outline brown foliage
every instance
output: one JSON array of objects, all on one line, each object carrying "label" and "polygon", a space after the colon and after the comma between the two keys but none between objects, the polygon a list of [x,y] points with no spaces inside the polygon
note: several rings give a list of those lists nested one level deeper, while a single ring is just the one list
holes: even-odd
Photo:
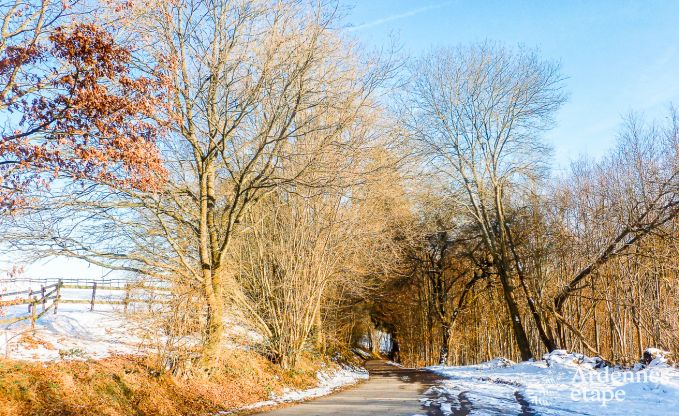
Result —
[{"label": "brown foliage", "polygon": [[[11,210],[23,200],[23,193],[35,186],[45,186],[54,178],[88,179],[143,189],[151,189],[157,186],[162,166],[155,142],[162,129],[152,119],[156,112],[157,102],[162,98],[159,78],[138,76],[131,71],[132,56],[128,48],[117,43],[107,28],[91,23],[75,23],[49,28],[37,24],[35,36],[27,38],[3,32],[0,50],[0,111],[11,120],[17,120],[12,128],[3,131],[0,143],[0,210]],[[5,19],[21,17],[9,14]]]}]

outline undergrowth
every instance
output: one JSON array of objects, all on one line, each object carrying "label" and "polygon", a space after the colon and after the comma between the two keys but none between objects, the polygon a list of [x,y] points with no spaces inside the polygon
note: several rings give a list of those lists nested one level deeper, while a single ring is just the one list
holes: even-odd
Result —
[{"label": "undergrowth", "polygon": [[283,388],[303,389],[315,386],[317,382],[315,374],[319,368],[318,357],[305,357],[296,370],[284,370],[254,352],[246,351],[226,351],[219,366],[208,376],[176,377],[153,366],[150,359],[134,356],[116,356],[100,360],[76,361],[62,361],[47,363],[16,361],[0,359],[0,416],[43,415],[76,415],[80,416],[119,415],[205,415],[226,410],[232,410],[254,402],[268,399],[271,393],[280,393]]}]

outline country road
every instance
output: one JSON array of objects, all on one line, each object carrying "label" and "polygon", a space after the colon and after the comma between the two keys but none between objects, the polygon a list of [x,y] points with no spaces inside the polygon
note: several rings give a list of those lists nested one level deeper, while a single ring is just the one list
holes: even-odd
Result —
[{"label": "country road", "polygon": [[[426,370],[399,367],[382,360],[370,360],[364,365],[370,373],[369,380],[356,386],[334,394],[299,404],[281,408],[260,414],[272,416],[311,416],[322,415],[345,416],[376,415],[439,416],[444,415],[461,416],[470,414],[532,416],[540,414],[532,408],[516,387],[490,380],[479,379],[474,386],[469,386],[456,380],[447,379]],[[577,414],[573,412],[562,412],[563,409],[551,409],[544,415]]]},{"label": "country road", "polygon": [[397,367],[381,360],[372,360],[365,363],[365,367],[371,374],[369,380],[357,386],[341,392],[297,405],[282,408],[261,414],[273,416],[302,416],[325,415],[349,416],[362,415],[442,415],[437,406],[424,407],[424,392],[439,381],[440,377],[432,373],[422,370]]}]

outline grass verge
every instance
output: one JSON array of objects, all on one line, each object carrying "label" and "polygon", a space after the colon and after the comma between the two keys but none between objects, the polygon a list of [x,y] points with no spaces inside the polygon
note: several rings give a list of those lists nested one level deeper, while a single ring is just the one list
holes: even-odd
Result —
[{"label": "grass verge", "polygon": [[320,367],[319,357],[306,357],[297,370],[284,370],[254,352],[248,351],[226,351],[220,365],[209,377],[183,378],[175,377],[168,373],[161,373],[151,365],[151,360],[135,356],[116,356],[100,360],[76,361],[61,361],[46,363],[6,360],[0,359],[0,416],[45,415],[77,415],[81,416],[98,415],[157,415],[161,416],[188,415],[209,415],[219,411],[236,409],[245,405],[268,399],[271,393],[280,393],[283,388],[304,389],[317,385],[316,372]]}]

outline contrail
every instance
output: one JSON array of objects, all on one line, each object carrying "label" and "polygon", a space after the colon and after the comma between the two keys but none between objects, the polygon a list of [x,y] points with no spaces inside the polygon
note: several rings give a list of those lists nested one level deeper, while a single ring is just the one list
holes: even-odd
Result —
[{"label": "contrail", "polygon": [[403,13],[391,15],[386,17],[380,18],[373,21],[349,28],[348,31],[354,31],[374,27],[388,22],[405,18],[413,16],[433,9],[437,9],[448,5],[452,3],[452,1],[446,1],[446,2],[418,8]]}]

